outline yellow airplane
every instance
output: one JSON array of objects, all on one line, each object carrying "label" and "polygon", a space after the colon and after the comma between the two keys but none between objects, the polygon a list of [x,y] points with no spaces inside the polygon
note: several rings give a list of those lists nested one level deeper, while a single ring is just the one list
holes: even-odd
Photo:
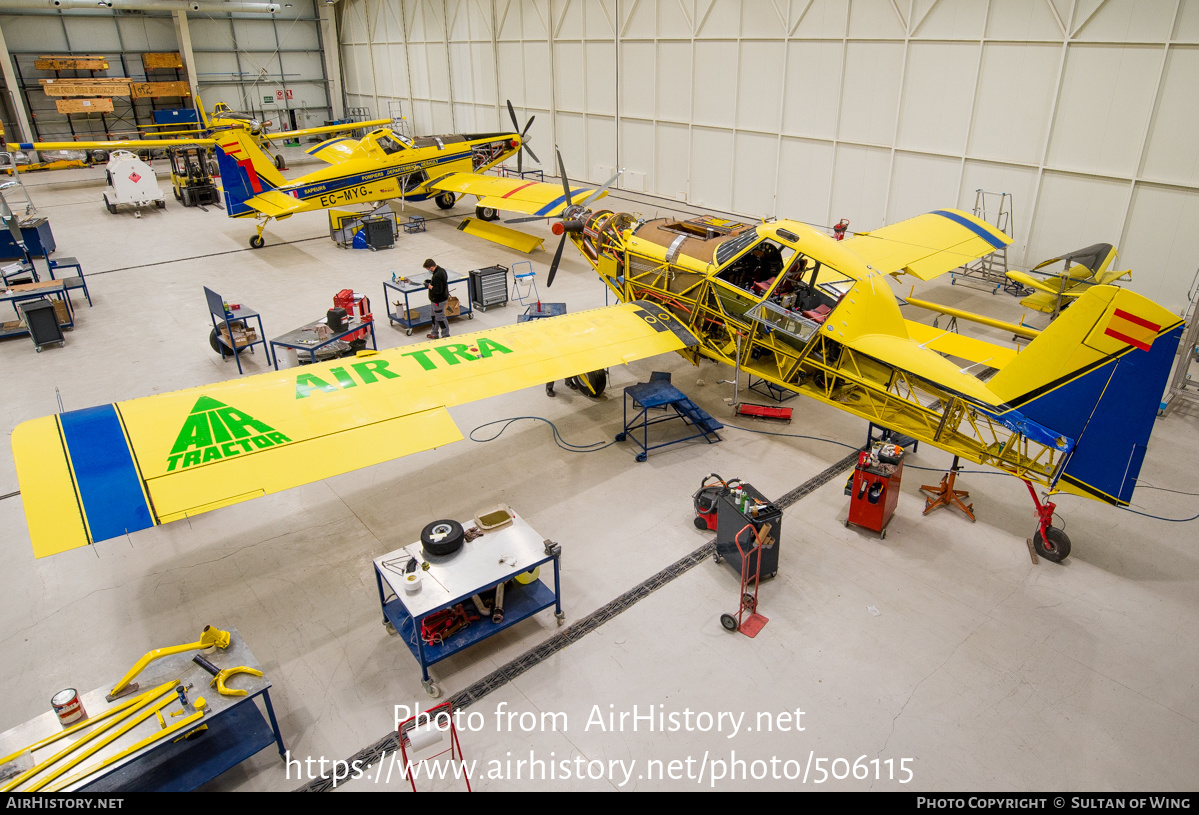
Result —
[{"label": "yellow airplane", "polygon": [[1056,317],[1086,290],[1095,285],[1109,285],[1127,277],[1131,278],[1130,270],[1109,270],[1118,253],[1111,244],[1099,243],[1040,263],[1030,271],[1037,272],[1056,263],[1064,262],[1064,269],[1056,274],[1044,273],[1042,278],[1020,271],[1009,271],[1006,276],[1017,283],[1036,290],[1019,302],[1024,306]]},{"label": "yellow airplane", "polygon": [[1141,295],[1111,286],[1093,286],[1043,332],[1011,327],[1035,337],[1021,352],[905,319],[887,278],[894,272],[932,278],[1007,244],[1011,239],[966,212],[941,209],[840,242],[797,221],[746,223],[712,217],[644,221],[635,215],[590,207],[604,190],[575,191],[562,173],[562,185],[457,173],[440,182],[487,202],[512,202],[516,211],[558,215],[555,231],[562,236],[551,274],[569,237],[621,303],[617,305],[396,348],[348,362],[333,361],[25,421],[11,434],[14,458],[34,552],[40,558],[462,439],[446,410],[455,405],[671,351],[726,362],[773,383],[979,464],[990,465],[1024,480],[1037,507],[1036,549],[1044,558],[1059,562],[1070,553],[1070,539],[1052,524],[1055,504],[1038,498],[1035,485],[1124,506],[1130,501],[1183,321]]}]

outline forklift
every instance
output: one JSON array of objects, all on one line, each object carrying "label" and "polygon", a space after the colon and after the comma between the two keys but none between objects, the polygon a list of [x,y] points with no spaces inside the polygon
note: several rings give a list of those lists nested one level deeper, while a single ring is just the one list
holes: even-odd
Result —
[{"label": "forklift", "polygon": [[171,165],[171,180],[175,198],[182,202],[184,206],[200,206],[208,204],[221,205],[220,195],[211,175],[208,148],[194,145],[172,146],[167,150]]}]

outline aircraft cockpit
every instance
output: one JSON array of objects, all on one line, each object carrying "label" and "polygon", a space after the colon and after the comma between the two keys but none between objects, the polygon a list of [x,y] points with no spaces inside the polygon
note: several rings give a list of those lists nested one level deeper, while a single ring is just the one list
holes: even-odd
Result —
[{"label": "aircraft cockpit", "polygon": [[385,155],[392,155],[402,151],[408,149],[409,145],[408,140],[398,134],[387,131],[377,131],[371,134],[372,140]]}]

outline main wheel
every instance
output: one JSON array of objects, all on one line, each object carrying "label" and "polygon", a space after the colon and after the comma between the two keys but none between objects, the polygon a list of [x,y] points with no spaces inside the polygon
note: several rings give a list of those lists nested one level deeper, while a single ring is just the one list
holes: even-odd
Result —
[{"label": "main wheel", "polygon": [[575,378],[578,388],[586,395],[592,398],[597,398],[603,394],[607,384],[607,372],[604,368],[600,370],[593,371]]},{"label": "main wheel", "polygon": [[452,208],[456,201],[455,197],[453,193],[442,193],[434,199],[436,204],[440,209],[447,210]]},{"label": "main wheel", "polygon": [[1034,549],[1039,556],[1056,563],[1063,561],[1070,554],[1071,546],[1069,538],[1061,529],[1050,526],[1048,530],[1048,542],[1043,539],[1040,529],[1038,528],[1033,537]]},{"label": "main wheel", "polygon": [[476,217],[484,221],[494,221],[499,219],[497,208],[480,206],[476,208]]},{"label": "main wheel", "polygon": [[421,541],[424,552],[436,556],[443,556],[452,554],[460,549],[464,541],[464,531],[462,526],[458,521],[448,519],[435,521],[425,526],[421,533]]},{"label": "main wheel", "polygon": [[249,241],[250,248],[258,249],[263,247],[265,243],[264,238],[258,235],[254,235],[256,236],[251,237]]},{"label": "main wheel", "polygon": [[722,626],[727,630],[731,632],[737,630],[737,623],[736,619],[733,615],[725,613],[721,615],[720,620]]}]

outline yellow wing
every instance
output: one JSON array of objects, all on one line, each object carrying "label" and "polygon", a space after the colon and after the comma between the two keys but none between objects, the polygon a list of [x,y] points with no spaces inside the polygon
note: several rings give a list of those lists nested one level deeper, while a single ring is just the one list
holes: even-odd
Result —
[{"label": "yellow wing", "polygon": [[35,142],[31,143],[8,143],[7,148],[11,150],[60,150],[99,149],[110,150],[125,149],[133,151],[140,149],[155,147],[177,147],[183,145],[206,145],[215,144],[215,140],[208,138],[198,138],[196,139],[143,139],[104,141]]},{"label": "yellow wing", "polygon": [[392,119],[380,119],[359,122],[313,127],[275,133],[263,134],[268,140],[278,140],[293,139],[308,135],[345,132],[362,129],[372,129],[392,125]]},{"label": "yellow wing", "polygon": [[973,215],[959,210],[943,209],[917,216],[846,240],[844,244],[867,262],[871,267],[889,274],[910,273],[923,280],[929,280],[1004,247],[1011,243],[1011,238]]},{"label": "yellow wing", "polygon": [[447,407],[694,345],[696,338],[658,305],[635,302],[392,349],[368,356],[300,367],[171,393],[59,414],[22,423],[12,433],[14,457],[35,557],[46,556],[452,442],[463,438],[447,412]]},{"label": "yellow wing", "polygon": [[542,216],[552,216],[560,214],[569,204],[582,202],[595,188],[579,186],[571,188],[571,200],[567,201],[561,185],[543,182],[532,182],[517,178],[506,178],[467,173],[453,173],[429,183],[428,188],[448,192],[475,195],[479,197],[478,206]]}]

